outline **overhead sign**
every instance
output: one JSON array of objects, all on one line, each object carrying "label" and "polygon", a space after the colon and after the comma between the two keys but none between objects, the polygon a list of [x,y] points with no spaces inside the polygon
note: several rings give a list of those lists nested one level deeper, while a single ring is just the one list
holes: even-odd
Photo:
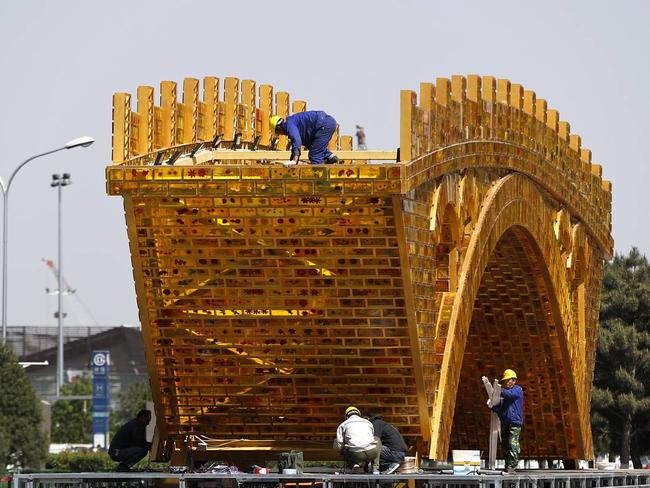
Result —
[{"label": "overhead sign", "polygon": [[92,389],[92,419],[93,441],[94,446],[106,448],[107,444],[109,427],[109,351],[93,351],[91,361],[93,382]]}]

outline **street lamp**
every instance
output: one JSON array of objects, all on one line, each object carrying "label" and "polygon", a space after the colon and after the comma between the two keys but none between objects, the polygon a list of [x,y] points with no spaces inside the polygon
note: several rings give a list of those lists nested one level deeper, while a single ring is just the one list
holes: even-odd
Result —
[{"label": "street lamp", "polygon": [[0,177],[0,188],[3,194],[3,243],[2,266],[2,343],[6,345],[7,335],[7,298],[8,294],[7,281],[8,271],[7,267],[8,261],[8,205],[9,191],[15,176],[21,168],[34,159],[60,151],[64,149],[71,149],[79,147],[88,147],[95,141],[92,137],[85,136],[70,141],[63,146],[31,157],[22,162],[13,172],[9,178],[6,185]]},{"label": "street lamp", "polygon": [[53,174],[52,177],[51,187],[56,187],[58,194],[58,277],[58,291],[57,295],[58,301],[57,313],[58,333],[57,362],[57,386],[56,395],[60,397],[61,389],[64,383],[63,352],[64,345],[63,322],[63,303],[62,299],[63,295],[62,280],[62,221],[61,216],[62,188],[71,184],[70,173],[64,173],[62,174]]}]

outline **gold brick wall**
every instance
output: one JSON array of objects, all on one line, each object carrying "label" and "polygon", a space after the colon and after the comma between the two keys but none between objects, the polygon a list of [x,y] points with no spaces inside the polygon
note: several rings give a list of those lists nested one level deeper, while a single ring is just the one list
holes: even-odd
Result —
[{"label": "gold brick wall", "polygon": [[419,420],[412,407],[417,402],[406,321],[401,272],[391,199],[368,197],[263,198],[234,196],[223,198],[134,198],[129,208],[138,236],[131,249],[138,255],[136,272],[142,276],[155,364],[152,374],[161,393],[161,404],[168,435],[201,434],[212,437],[257,436],[268,439],[330,440],[332,424],[340,420],[341,411],[350,403],[390,415],[410,437],[419,435]]},{"label": "gold brick wall", "polygon": [[[505,367],[515,367],[526,393],[526,424],[521,444],[524,457],[593,458],[589,409],[595,352],[602,260],[611,255],[611,187],[567,124],[532,92],[505,80],[470,75],[421,84],[419,93],[402,91],[400,115],[400,163],[366,164],[374,159],[390,159],[390,153],[347,152],[347,165],[285,167],[274,162],[267,125],[270,114],[304,111],[307,104],[249,80],[205,78],[202,96],[197,79],[184,81],[182,101],[178,101],[174,82],[162,83],[160,107],[153,105],[153,88],[140,87],[135,111],[127,94],[114,95],[113,165],[107,168],[107,193],[124,197],[137,294],[161,440],[182,445],[188,434],[227,443],[246,437],[250,448],[266,446],[327,449],[346,405],[355,404],[367,413],[382,413],[404,433],[410,446],[436,459],[446,459],[449,449],[484,447],[489,420],[479,376],[498,376]],[[351,137],[334,135],[331,147],[350,151]]]}]

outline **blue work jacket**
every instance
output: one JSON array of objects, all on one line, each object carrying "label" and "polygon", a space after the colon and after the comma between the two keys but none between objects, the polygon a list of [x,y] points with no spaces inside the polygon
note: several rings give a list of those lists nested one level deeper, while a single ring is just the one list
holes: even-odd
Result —
[{"label": "blue work jacket", "polygon": [[523,406],[524,396],[522,388],[516,383],[512,388],[508,389],[504,388],[501,391],[501,403],[493,408],[493,409],[498,415],[502,423],[508,425],[522,426],[523,422]]},{"label": "blue work jacket", "polygon": [[301,146],[305,146],[309,150],[317,132],[322,126],[327,115],[324,111],[306,111],[294,114],[286,118],[284,125],[287,135],[291,142],[293,151],[299,151]]}]

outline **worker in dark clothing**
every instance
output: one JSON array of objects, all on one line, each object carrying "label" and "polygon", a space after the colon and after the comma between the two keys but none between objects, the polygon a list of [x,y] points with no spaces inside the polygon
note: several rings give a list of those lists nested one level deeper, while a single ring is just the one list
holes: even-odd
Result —
[{"label": "worker in dark clothing", "polygon": [[364,128],[362,126],[356,125],[357,132],[355,134],[357,138],[357,149],[360,150],[367,150],[366,141],[366,136]]},{"label": "worker in dark clothing", "polygon": [[384,467],[383,474],[390,474],[396,471],[405,457],[408,448],[402,436],[396,427],[386,421],[379,415],[374,415],[369,419],[373,426],[375,436],[379,437],[381,441],[380,463],[380,467]]},{"label": "worker in dark clothing", "polygon": [[501,423],[501,442],[507,473],[514,473],[519,463],[520,447],[519,439],[521,430],[523,423],[523,409],[524,395],[521,386],[517,385],[517,376],[514,370],[510,369],[506,369],[501,380],[502,384],[500,405],[492,406],[492,401],[488,399],[488,406],[499,415]]},{"label": "worker in dark clothing", "polygon": [[146,426],[151,422],[151,411],[143,409],[138,412],[136,417],[125,424],[118,430],[111,442],[109,448],[109,455],[113,461],[119,462],[116,471],[123,472],[131,471],[131,467],[146,456],[151,447],[151,442],[146,441]]},{"label": "worker in dark clothing", "polygon": [[309,159],[311,164],[330,164],[337,163],[338,159],[327,147],[337,126],[336,119],[322,111],[306,111],[293,114],[285,119],[277,115],[270,118],[270,128],[273,133],[288,136],[291,143],[291,155],[290,162],[296,164],[299,160],[302,146],[309,150]]}]

